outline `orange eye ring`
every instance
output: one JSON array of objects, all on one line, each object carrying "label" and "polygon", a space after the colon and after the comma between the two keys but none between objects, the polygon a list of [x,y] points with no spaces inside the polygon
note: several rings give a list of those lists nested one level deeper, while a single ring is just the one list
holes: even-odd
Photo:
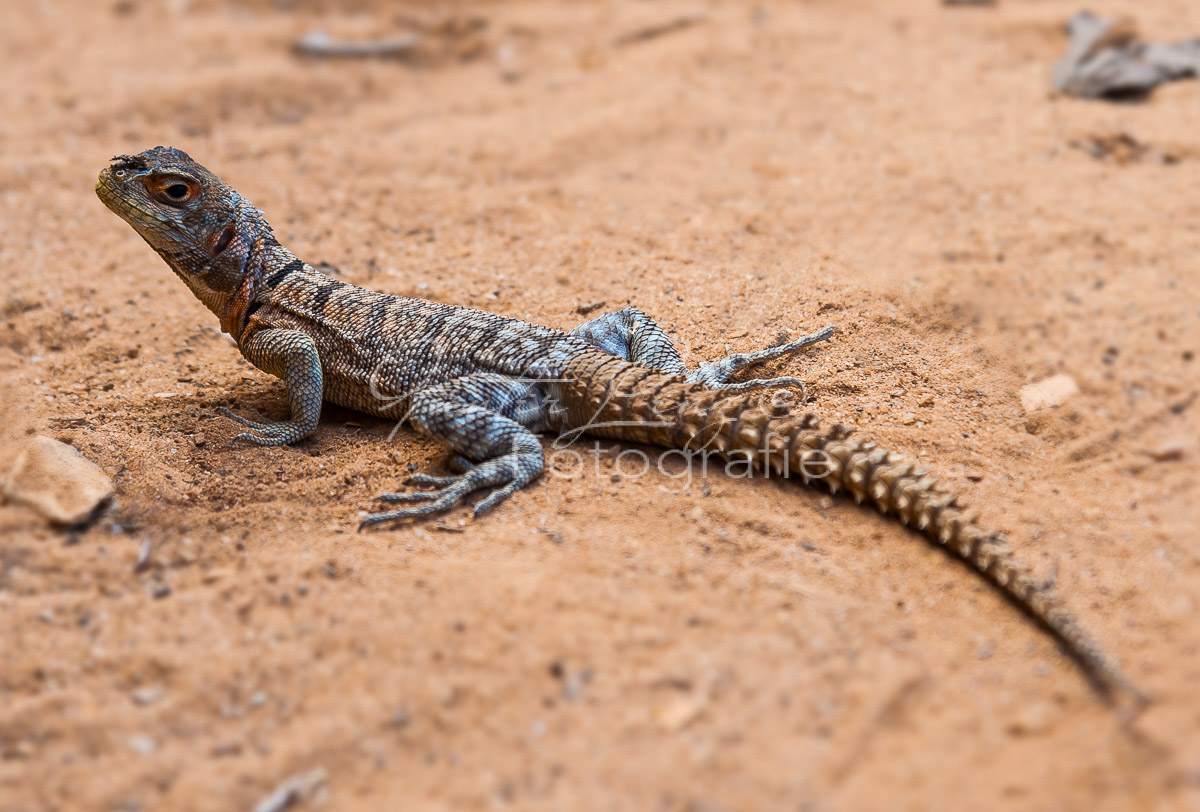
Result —
[{"label": "orange eye ring", "polygon": [[146,180],[147,189],[156,200],[168,206],[180,207],[193,201],[199,196],[199,185],[192,179],[176,175],[168,175],[160,177],[150,178]]}]

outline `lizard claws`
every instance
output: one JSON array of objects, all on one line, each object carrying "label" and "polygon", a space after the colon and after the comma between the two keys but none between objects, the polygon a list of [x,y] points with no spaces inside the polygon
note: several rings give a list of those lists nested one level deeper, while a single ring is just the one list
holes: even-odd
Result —
[{"label": "lizard claws", "polygon": [[441,477],[424,474],[417,474],[409,478],[405,484],[430,487],[434,490],[403,493],[385,493],[375,497],[376,501],[412,505],[397,510],[370,514],[363,519],[358,529],[414,518],[423,518],[448,510],[474,491],[493,487],[492,492],[474,506],[473,513],[475,519],[490,511],[538,475],[541,470],[525,471],[518,460],[502,457],[485,461],[456,476]]}]

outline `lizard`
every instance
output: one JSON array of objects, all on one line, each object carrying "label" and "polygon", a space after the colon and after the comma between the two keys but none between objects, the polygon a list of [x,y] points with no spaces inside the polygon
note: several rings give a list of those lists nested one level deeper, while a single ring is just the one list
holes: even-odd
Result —
[{"label": "lizard", "polygon": [[137,154],[116,156],[99,174],[95,189],[102,202],[135,229],[218,320],[248,362],[284,382],[291,417],[277,422],[251,420],[220,406],[219,413],[246,428],[232,442],[274,447],[301,441],[316,429],[324,401],[383,417],[399,417],[450,449],[448,477],[417,473],[404,484],[425,489],[380,494],[376,499],[393,507],[366,515],[359,528],[399,525],[450,510],[474,492],[488,491],[472,508],[476,519],[539,477],[546,467],[540,432],[572,437],[581,433],[746,461],[756,469],[845,493],[912,528],[972,568],[1055,637],[1104,699],[1143,707],[1149,700],[1083,628],[1058,595],[1019,560],[1003,535],[986,528],[960,497],[904,455],[855,436],[843,426],[823,427],[815,415],[763,394],[804,386],[795,376],[738,380],[742,372],[774,359],[790,357],[833,336],[833,327],[752,353],[736,353],[689,370],[664,329],[633,307],[602,314],[567,332],[468,307],[371,291],[323,274],[285,249],[260,210],[180,149],[158,146]]}]

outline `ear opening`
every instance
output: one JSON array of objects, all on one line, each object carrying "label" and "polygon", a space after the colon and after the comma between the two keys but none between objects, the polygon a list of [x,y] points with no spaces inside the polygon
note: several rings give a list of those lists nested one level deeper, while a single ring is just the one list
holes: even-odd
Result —
[{"label": "ear opening", "polygon": [[235,231],[232,222],[225,227],[218,237],[212,248],[212,254],[215,258],[225,251],[232,241],[235,235]]}]

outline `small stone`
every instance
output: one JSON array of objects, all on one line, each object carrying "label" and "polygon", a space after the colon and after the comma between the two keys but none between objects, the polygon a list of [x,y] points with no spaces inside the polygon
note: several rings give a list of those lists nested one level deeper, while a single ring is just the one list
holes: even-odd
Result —
[{"label": "small stone", "polygon": [[41,622],[49,624],[54,622],[55,616],[53,610],[49,609],[45,609],[39,613],[38,617]]},{"label": "small stone", "polygon": [[147,706],[152,704],[162,698],[165,694],[165,689],[160,685],[152,685],[140,688],[132,692],[131,697],[134,703],[140,706]]},{"label": "small stone", "polygon": [[192,440],[195,447],[200,448],[205,447],[207,443],[207,438],[203,433],[199,433],[193,436]]},{"label": "small stone", "polygon": [[1151,457],[1156,461],[1160,462],[1175,461],[1182,459],[1186,450],[1186,444],[1182,441],[1170,441],[1159,446],[1150,452]]},{"label": "small stone", "polygon": [[283,782],[272,793],[261,800],[253,807],[254,812],[281,812],[303,802],[315,794],[327,781],[327,772],[322,769],[317,769],[310,772],[295,776]]},{"label": "small stone", "polygon": [[144,734],[138,734],[129,738],[127,742],[131,749],[140,755],[147,756],[151,755],[156,751],[157,747],[156,743],[152,737]]},{"label": "small stone", "polygon": [[916,415],[910,412],[904,414],[901,419],[901,423],[904,425],[913,425],[916,421]]},{"label": "small stone", "polygon": [[20,452],[8,478],[0,489],[10,499],[30,506],[50,522],[66,526],[81,524],[93,516],[98,507],[113,495],[114,487],[111,480],[101,469],[70,446],[48,437],[38,436],[28,442]]},{"label": "small stone", "polygon": [[1064,374],[1059,374],[1022,387],[1019,391],[1019,398],[1023,408],[1027,413],[1062,405],[1065,401],[1079,392],[1077,384],[1071,376]]},{"label": "small stone", "polygon": [[151,596],[155,599],[163,599],[169,596],[173,590],[166,584],[158,583],[151,588]]},{"label": "small stone", "polygon": [[677,698],[666,704],[654,707],[651,714],[655,721],[664,729],[671,732],[681,730],[697,718],[703,709],[703,705],[696,697],[688,696]]},{"label": "small stone", "polygon": [[145,571],[149,568],[151,556],[153,552],[153,542],[148,536],[141,541],[139,547],[139,551],[135,563],[134,571],[139,573]]}]

